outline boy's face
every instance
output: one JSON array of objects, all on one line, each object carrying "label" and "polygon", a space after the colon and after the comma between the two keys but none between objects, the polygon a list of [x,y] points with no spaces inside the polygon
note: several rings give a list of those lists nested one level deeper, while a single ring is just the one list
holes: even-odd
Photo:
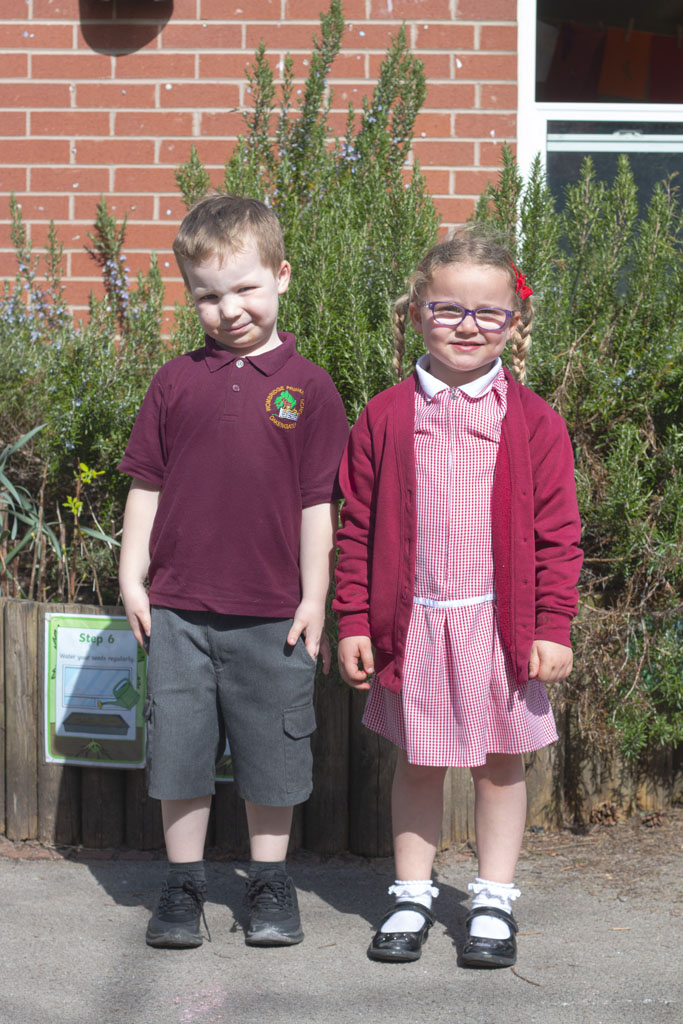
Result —
[{"label": "boy's face", "polygon": [[287,290],[290,278],[290,265],[284,260],[276,274],[262,263],[254,240],[246,239],[243,251],[228,254],[224,259],[214,257],[197,264],[186,263],[184,269],[195,306],[204,331],[222,347],[239,354],[256,355],[278,346],[277,323],[279,296]]}]

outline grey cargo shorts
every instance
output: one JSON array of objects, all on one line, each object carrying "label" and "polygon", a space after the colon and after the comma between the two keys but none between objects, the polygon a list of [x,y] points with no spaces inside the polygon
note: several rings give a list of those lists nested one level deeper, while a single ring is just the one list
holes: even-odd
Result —
[{"label": "grey cargo shorts", "polygon": [[193,798],[215,793],[215,761],[223,752],[225,735],[230,743],[236,788],[241,797],[253,803],[269,806],[289,806],[305,801],[312,791],[312,758],[310,738],[315,729],[313,694],[315,664],[301,638],[293,649],[285,642],[292,619],[270,619],[153,607],[149,654],[145,714],[148,730],[147,772],[149,796],[164,800]]}]

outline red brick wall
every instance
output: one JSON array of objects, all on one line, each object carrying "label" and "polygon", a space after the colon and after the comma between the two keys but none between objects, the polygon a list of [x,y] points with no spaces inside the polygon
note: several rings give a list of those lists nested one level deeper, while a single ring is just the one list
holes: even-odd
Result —
[{"label": "red brick wall", "polygon": [[[65,246],[67,296],[74,308],[84,308],[91,288],[99,292],[99,276],[84,248],[101,192],[119,218],[128,213],[127,254],[130,271],[147,270],[150,249],[158,251],[170,301],[183,293],[168,249],[183,209],[172,174],[194,144],[217,185],[249,98],[243,70],[262,37],[274,66],[290,51],[303,81],[313,35],[319,32],[319,9],[328,5],[323,0],[0,0],[0,139],[0,274],[11,278],[16,270],[9,240],[8,204],[11,191],[18,196],[34,245],[42,247],[51,217]],[[418,119],[414,149],[446,224],[463,223],[488,180],[496,177],[502,141],[514,142],[516,127],[516,0],[345,0],[346,31],[342,50],[331,75],[336,126],[343,127],[347,105],[370,93],[391,38],[405,20],[411,49],[423,60],[428,83],[427,100]]]}]

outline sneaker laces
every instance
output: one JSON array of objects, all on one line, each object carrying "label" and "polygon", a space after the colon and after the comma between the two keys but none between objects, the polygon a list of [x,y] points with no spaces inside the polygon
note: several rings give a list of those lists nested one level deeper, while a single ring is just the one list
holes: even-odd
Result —
[{"label": "sneaker laces", "polygon": [[185,920],[188,914],[194,914],[199,911],[207,934],[208,940],[212,941],[205,915],[204,904],[206,897],[206,882],[197,882],[191,878],[185,878],[181,885],[170,885],[167,881],[163,883],[157,912],[161,916],[166,920]]},{"label": "sneaker laces", "polygon": [[272,876],[270,877],[257,877],[248,881],[245,897],[245,901],[254,909],[272,908],[274,903],[279,907],[289,910],[293,909],[293,904],[289,879],[285,877]]}]

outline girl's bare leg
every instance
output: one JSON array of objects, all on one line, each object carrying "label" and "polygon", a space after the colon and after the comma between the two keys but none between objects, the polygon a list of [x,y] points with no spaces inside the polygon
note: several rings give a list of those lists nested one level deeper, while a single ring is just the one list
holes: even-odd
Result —
[{"label": "girl's bare leg", "polygon": [[471,769],[475,792],[475,829],[477,848],[479,876],[490,881],[502,883],[512,883],[522,843],[526,817],[526,791],[524,767],[521,755],[489,754],[485,765]]},{"label": "girl's bare leg", "polygon": [[[396,897],[396,909],[382,924],[371,945],[370,957],[374,959],[415,959],[424,940],[425,916],[411,908],[401,910],[401,903],[414,902],[430,910],[433,896],[438,892],[431,884],[431,874],[441,827],[445,768],[409,764],[405,752],[399,749],[392,790],[392,817],[396,878],[396,883],[388,890]],[[415,946],[402,935],[419,932],[423,936]],[[380,937],[380,933],[390,933],[388,941],[393,951],[389,954]],[[394,932],[403,936],[398,940],[393,937]]]},{"label": "girl's bare leg", "polygon": [[520,755],[488,754],[486,765],[471,769],[475,790],[475,826],[479,871],[478,877],[468,887],[473,893],[472,908],[482,911],[490,907],[494,913],[477,916],[470,923],[468,941],[463,951],[463,962],[470,966],[510,966],[515,960],[514,938],[510,944],[511,929],[506,921],[495,916],[495,910],[511,913],[513,901],[521,894],[512,884],[522,842],[526,813],[526,792],[523,762]]},{"label": "girl's bare leg", "polygon": [[443,786],[446,768],[409,764],[404,751],[399,750],[392,790],[392,816],[396,878],[403,880],[425,880],[430,878],[441,829],[443,806]]}]

